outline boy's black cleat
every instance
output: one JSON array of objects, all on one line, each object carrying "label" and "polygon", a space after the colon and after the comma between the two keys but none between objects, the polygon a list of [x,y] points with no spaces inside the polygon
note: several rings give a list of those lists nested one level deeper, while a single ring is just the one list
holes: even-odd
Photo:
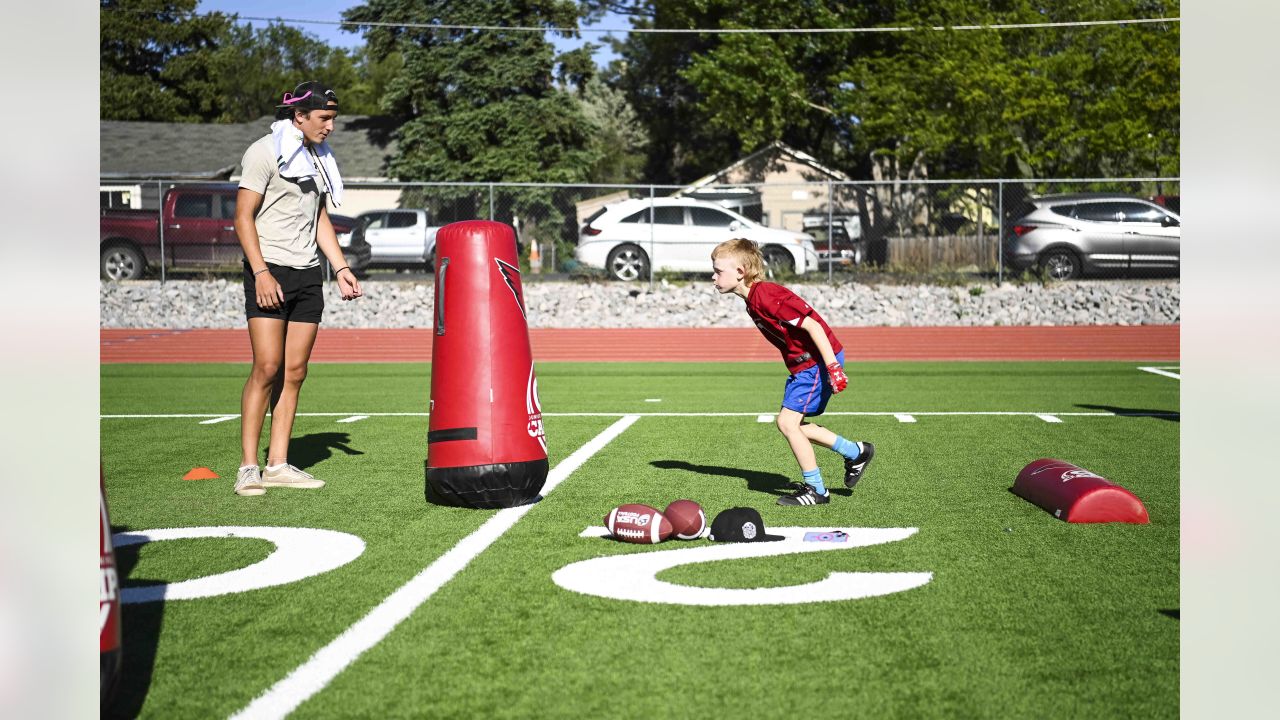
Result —
[{"label": "boy's black cleat", "polygon": [[819,495],[812,486],[802,482],[792,484],[795,490],[791,493],[778,498],[777,504],[784,506],[804,506],[830,503],[830,493]]},{"label": "boy's black cleat", "polygon": [[847,488],[853,488],[862,477],[874,456],[875,452],[874,445],[869,442],[862,442],[862,453],[857,458],[851,459],[845,459],[845,474],[844,482]]}]

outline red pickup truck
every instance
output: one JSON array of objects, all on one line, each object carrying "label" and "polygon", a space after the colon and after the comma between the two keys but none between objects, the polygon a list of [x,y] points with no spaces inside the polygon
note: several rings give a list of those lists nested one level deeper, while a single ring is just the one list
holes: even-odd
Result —
[{"label": "red pickup truck", "polygon": [[[132,210],[102,209],[100,223],[100,271],[103,279],[115,280],[139,279],[147,270],[162,267],[177,269],[198,269],[238,265],[244,257],[234,226],[234,219],[237,184],[231,183],[175,186],[166,192],[160,210]],[[358,273],[368,263],[371,253],[369,245],[362,240],[352,240],[351,232],[355,224],[354,219],[338,215],[330,216],[348,261]]]}]

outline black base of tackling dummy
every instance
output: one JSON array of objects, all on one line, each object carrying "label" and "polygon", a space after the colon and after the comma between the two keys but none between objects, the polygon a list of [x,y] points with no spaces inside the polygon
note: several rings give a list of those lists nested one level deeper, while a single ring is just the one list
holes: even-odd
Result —
[{"label": "black base of tackling dummy", "polygon": [[432,468],[424,462],[426,480],[425,496],[428,503],[479,509],[493,509],[520,506],[536,500],[545,482],[549,468],[548,460],[544,458],[533,461],[444,468]]}]

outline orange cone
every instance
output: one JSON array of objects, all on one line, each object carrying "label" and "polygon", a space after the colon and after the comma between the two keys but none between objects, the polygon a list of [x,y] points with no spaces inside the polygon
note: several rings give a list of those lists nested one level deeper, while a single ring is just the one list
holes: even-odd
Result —
[{"label": "orange cone", "polygon": [[187,481],[196,480],[218,479],[221,477],[208,468],[201,466],[192,469],[184,475],[182,479]]}]

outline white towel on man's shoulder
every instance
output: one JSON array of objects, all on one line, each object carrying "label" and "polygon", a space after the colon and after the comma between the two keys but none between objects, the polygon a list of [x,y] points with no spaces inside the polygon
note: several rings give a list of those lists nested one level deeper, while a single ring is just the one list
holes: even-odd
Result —
[{"label": "white towel on man's shoulder", "polygon": [[271,128],[279,172],[284,177],[297,179],[318,176],[317,180],[329,194],[335,206],[339,206],[342,198],[343,186],[336,159],[326,141],[314,147],[314,159],[318,161],[319,171],[311,153],[303,144],[304,135],[287,119],[272,123]]}]

